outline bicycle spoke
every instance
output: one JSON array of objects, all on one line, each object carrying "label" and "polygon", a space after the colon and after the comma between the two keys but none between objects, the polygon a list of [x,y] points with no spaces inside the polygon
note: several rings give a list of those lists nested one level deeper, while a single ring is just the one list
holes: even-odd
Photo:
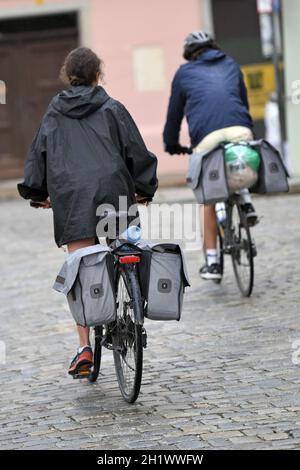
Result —
[{"label": "bicycle spoke", "polygon": [[94,363],[93,368],[89,377],[89,381],[94,383],[97,379],[99,374],[101,362],[101,352],[103,333],[103,327],[101,326],[96,326],[92,331],[92,344],[94,344]]},{"label": "bicycle spoke", "polygon": [[[115,363],[118,380],[121,391],[125,399],[130,402],[134,401],[137,397],[139,390],[141,378],[142,360],[142,350],[141,327],[135,324],[135,305],[131,290],[131,286],[124,272],[119,275],[117,298],[117,317],[116,326],[113,334],[113,346]],[[138,354],[140,359],[138,362]]]},{"label": "bicycle spoke", "polygon": [[244,219],[244,217],[238,205],[234,205],[232,208],[231,217],[231,229],[232,247],[231,252],[234,271],[239,288],[244,296],[248,296],[251,294],[253,283],[253,264],[252,245],[250,231]]}]

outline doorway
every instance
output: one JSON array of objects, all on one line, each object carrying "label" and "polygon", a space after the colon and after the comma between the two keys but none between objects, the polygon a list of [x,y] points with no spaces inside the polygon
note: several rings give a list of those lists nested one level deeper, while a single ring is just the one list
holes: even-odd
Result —
[{"label": "doorway", "polygon": [[6,86],[6,104],[0,105],[0,179],[22,177],[24,160],[42,117],[52,97],[64,88],[58,77],[64,59],[68,52],[78,46],[78,30],[77,13],[41,16],[4,20],[0,20],[0,80],[4,81]]}]

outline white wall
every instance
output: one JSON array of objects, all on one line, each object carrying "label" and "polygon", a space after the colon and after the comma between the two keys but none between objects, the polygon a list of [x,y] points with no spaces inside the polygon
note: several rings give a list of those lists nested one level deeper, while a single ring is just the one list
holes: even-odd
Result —
[{"label": "white wall", "polygon": [[[284,45],[285,63],[285,73],[286,93],[287,97],[286,104],[287,128],[291,169],[292,175],[300,177],[300,65],[299,54],[300,32],[300,0],[282,0],[283,14]],[[296,97],[295,89],[292,88],[296,86],[299,91]]]}]

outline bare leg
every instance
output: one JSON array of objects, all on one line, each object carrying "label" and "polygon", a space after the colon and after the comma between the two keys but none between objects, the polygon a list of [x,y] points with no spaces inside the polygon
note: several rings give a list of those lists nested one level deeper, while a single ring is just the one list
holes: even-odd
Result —
[{"label": "bare leg", "polygon": [[89,246],[95,245],[96,239],[94,238],[88,238],[86,239],[78,240],[70,243],[66,246],[68,246],[68,252],[70,253],[78,249],[83,248]]},{"label": "bare leg", "polygon": [[[89,238],[87,239],[79,240],[72,242],[68,244],[68,252],[70,253],[78,249],[93,245],[95,244],[95,238]],[[79,339],[80,347],[87,346],[85,345],[90,345],[89,332],[89,328],[87,327],[77,326],[77,330],[79,335]]]},{"label": "bare leg", "polygon": [[79,346],[82,347],[88,345],[90,346],[90,341],[89,334],[90,330],[89,327],[84,327],[77,325],[77,329],[79,337]]},{"label": "bare leg", "polygon": [[217,249],[217,234],[218,232],[217,223],[214,205],[205,205],[203,209],[203,221],[204,243],[205,249]]}]

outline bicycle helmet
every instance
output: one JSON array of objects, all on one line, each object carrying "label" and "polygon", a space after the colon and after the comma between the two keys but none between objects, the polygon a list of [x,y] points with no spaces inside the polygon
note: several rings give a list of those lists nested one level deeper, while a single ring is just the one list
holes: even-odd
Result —
[{"label": "bicycle helmet", "polygon": [[214,42],[213,38],[207,33],[202,31],[197,31],[199,32],[193,32],[188,35],[185,39],[184,42],[184,46],[183,57],[187,60],[191,60],[193,53],[199,49],[212,45]]}]

